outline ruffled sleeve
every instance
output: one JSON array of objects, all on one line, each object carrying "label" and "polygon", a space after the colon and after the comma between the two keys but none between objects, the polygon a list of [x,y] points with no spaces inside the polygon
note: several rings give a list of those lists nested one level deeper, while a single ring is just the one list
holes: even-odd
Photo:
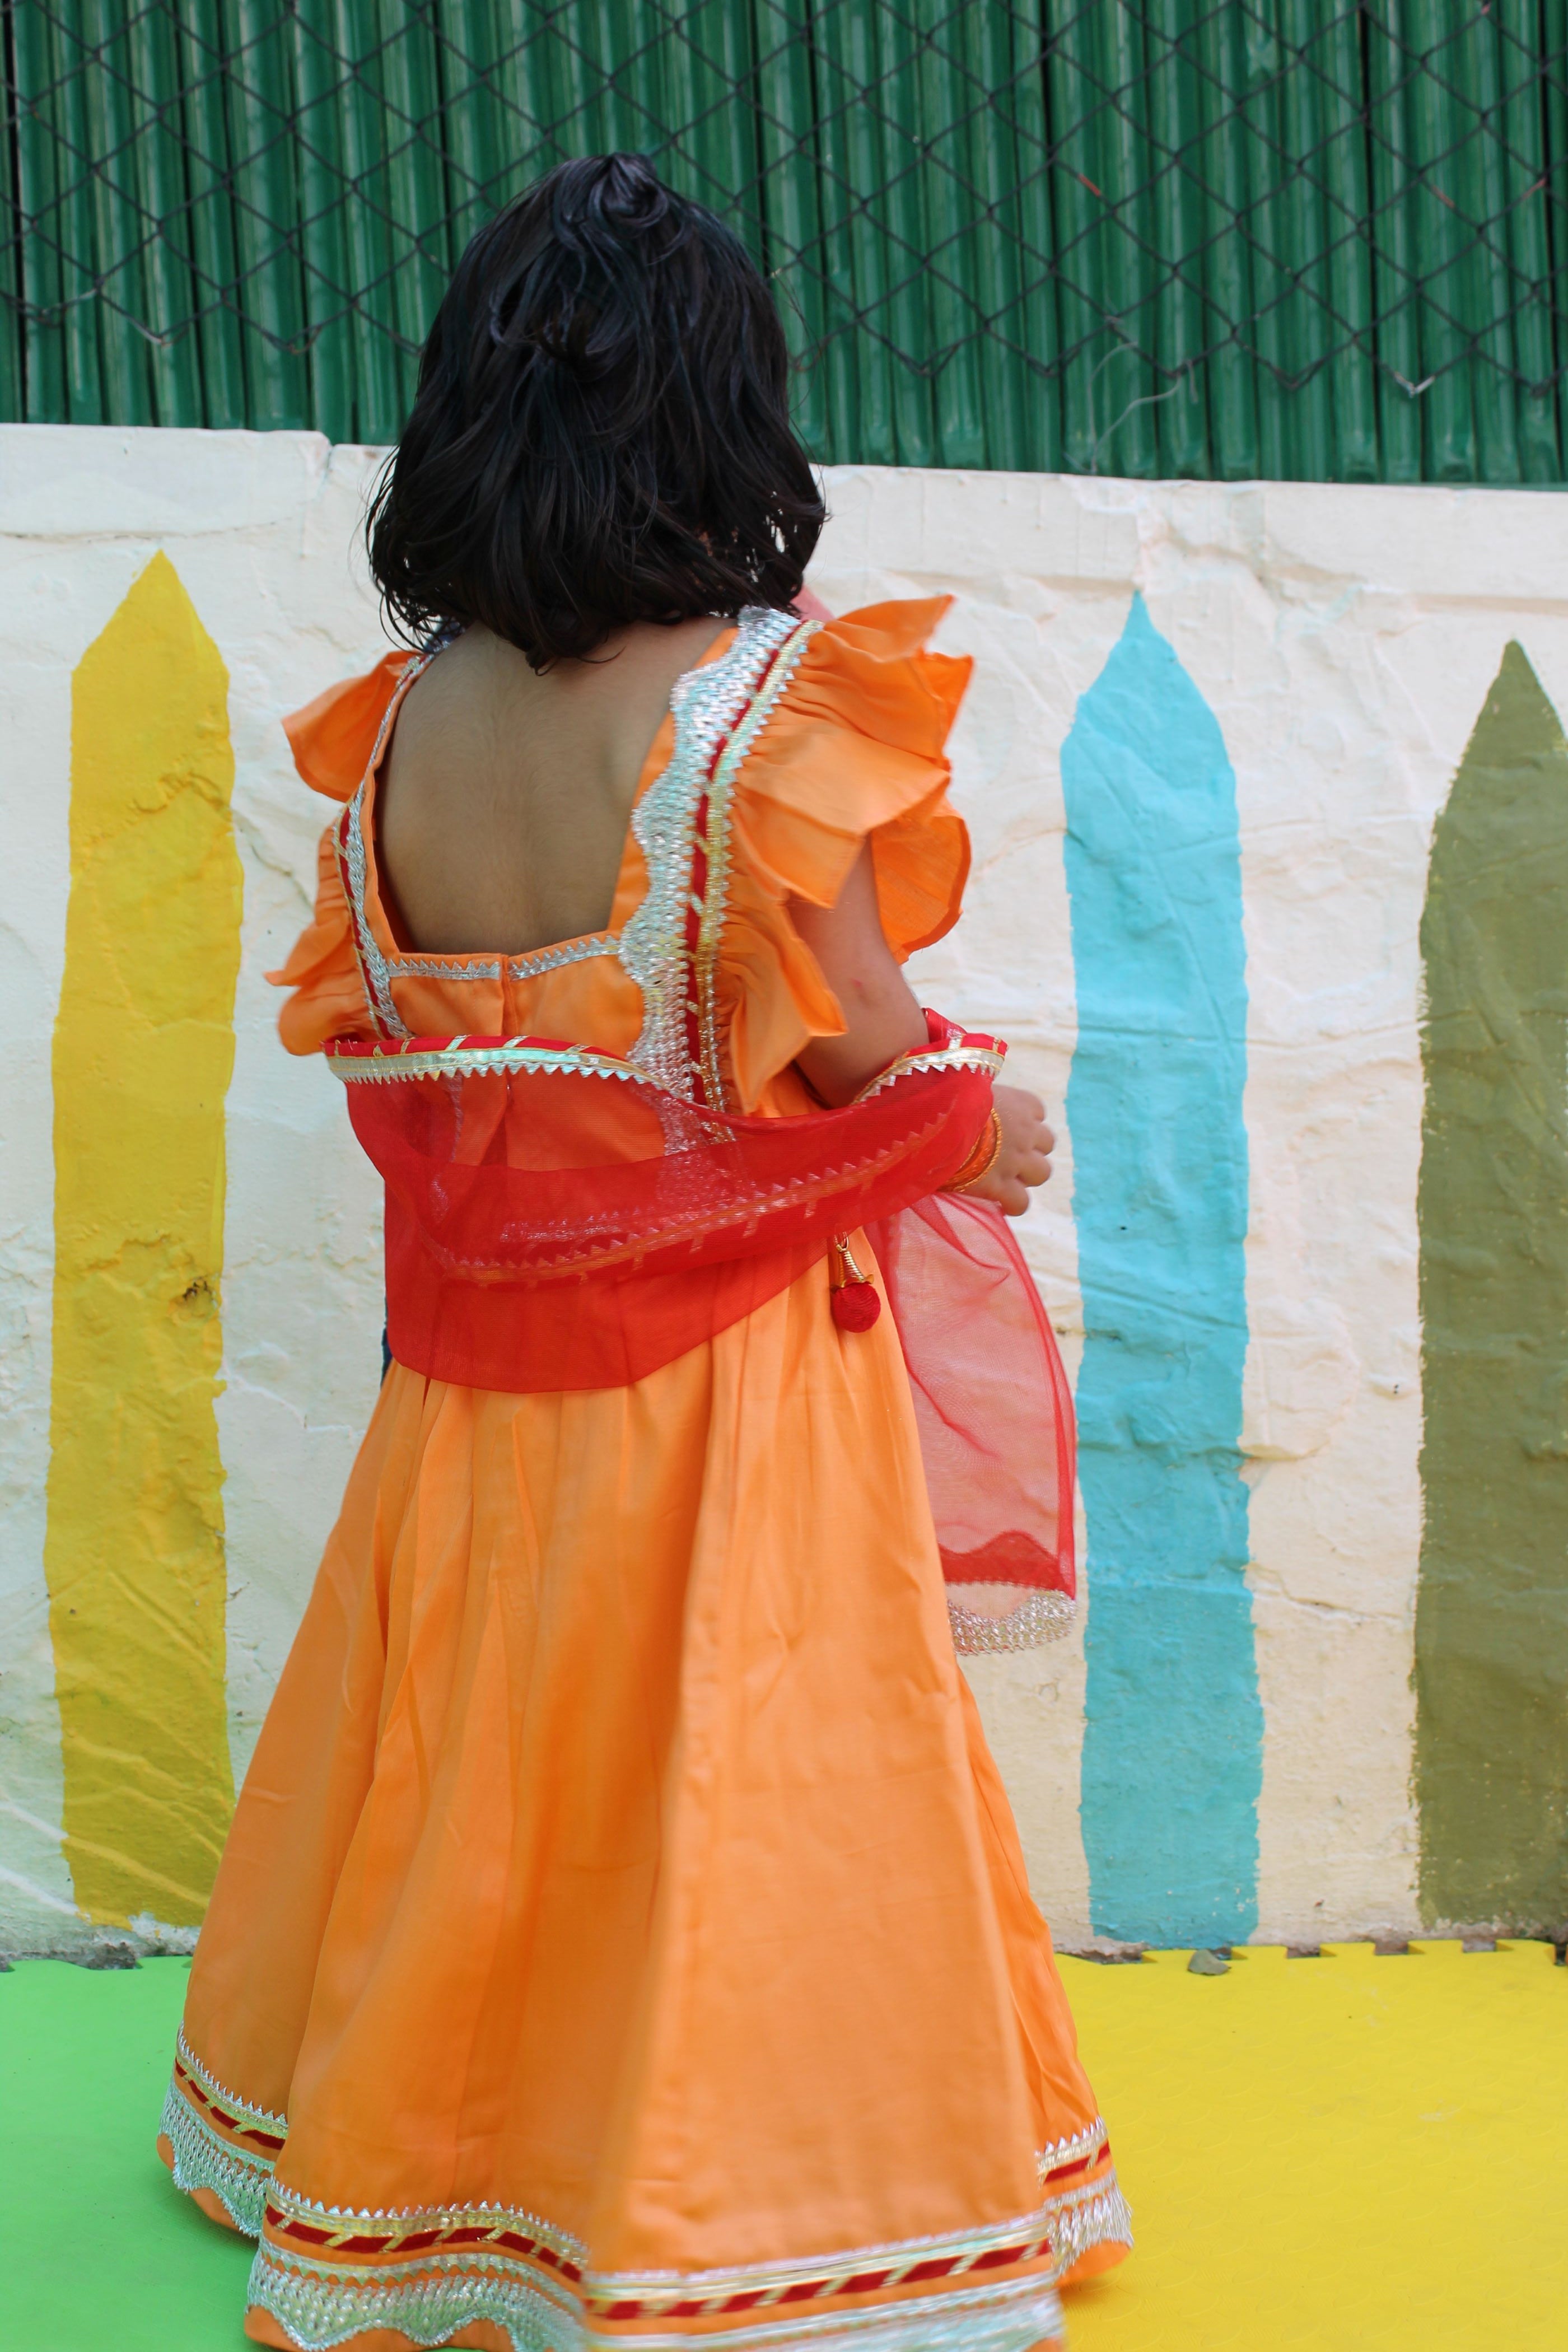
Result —
[{"label": "ruffled sleeve", "polygon": [[335,801],[345,802],[353,794],[370,762],[383,719],[414,655],[405,649],[390,653],[369,673],[335,684],[282,722],[299,774],[310,788]]},{"label": "ruffled sleeve", "polygon": [[730,1041],[732,1076],[743,1108],[753,1108],[766,1086],[814,1036],[840,1033],[843,1016],[816,961],[788,919],[788,899],[834,904],[865,840],[870,839],[883,929],[900,960],[946,934],[958,919],[970,857],[967,830],[945,796],[951,770],[944,745],[970,677],[971,662],[926,651],[927,639],[952,601],[940,598],[868,606],[828,623],[815,635],[737,779],[731,818],[733,857],[730,917],[722,956],[726,992],[732,1005]]},{"label": "ruffled sleeve", "polygon": [[[313,1053],[333,1036],[369,1036],[374,1034],[353,945],[352,926],[329,824],[319,844],[315,914],[283,966],[266,974],[268,982],[292,991],[279,1013],[279,1034],[287,1051],[300,1055]],[[347,802],[369,766],[385,711],[413,656],[395,651],[366,675],[335,685],[282,722],[299,773],[308,785],[333,801]]]},{"label": "ruffled sleeve", "polygon": [[292,1054],[309,1055],[335,1036],[371,1037],[374,1033],[353,944],[351,916],[342,888],[331,827],[322,833],[318,847],[318,881],[314,920],[302,931],[284,966],[265,974],[269,982],[292,991],[279,1013],[279,1030],[284,1047]]}]

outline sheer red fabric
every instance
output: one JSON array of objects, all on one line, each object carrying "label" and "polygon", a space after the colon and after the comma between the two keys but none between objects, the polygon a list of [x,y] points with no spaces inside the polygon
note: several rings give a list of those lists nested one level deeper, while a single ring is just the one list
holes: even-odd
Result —
[{"label": "sheer red fabric", "polygon": [[[854,1105],[798,1118],[746,1117],[690,1101],[618,1057],[540,1038],[416,1038],[391,1045],[340,1040],[326,1051],[346,1084],[355,1133],[385,1181],[388,1341],[396,1360],[430,1377],[469,1387],[522,1392],[618,1386],[638,1380],[752,1313],[864,1226],[870,1233],[909,1367],[943,1561],[950,1581],[972,1591],[979,1630],[967,1647],[1011,1646],[985,1627],[1009,1616],[1010,1595],[1034,1607],[1033,1632],[1046,1631],[1041,1599],[1073,1593],[1071,1402],[1050,1327],[1005,1218],[986,1203],[940,1190],[963,1164],[986,1118],[1003,1048],[929,1015],[930,1050],[903,1057]],[[851,1343],[870,1318],[837,1317]]]},{"label": "sheer red fabric", "polygon": [[538,1039],[415,1039],[395,1046],[341,1041],[327,1051],[348,1087],[354,1131],[385,1181],[388,1341],[398,1361],[435,1378],[492,1390],[550,1391],[620,1385],[642,1377],[752,1311],[826,1255],[833,1236],[896,1213],[940,1187],[962,1164],[987,1113],[998,1048],[974,1037],[910,1057],[867,1097],[845,1108],[789,1119],[742,1116],[691,1104],[615,1057]]},{"label": "sheer red fabric", "polygon": [[1014,1645],[1000,1631],[988,1638],[985,1625],[1012,1623],[1011,1610],[1034,1594],[1036,1632],[1048,1633],[1075,1594],[1074,1521],[1075,1435],[1070,1390],[1050,1323],[1007,1220],[995,1205],[964,1195],[938,1193],[869,1230],[909,1370],[929,1491],[946,1576],[973,1648]]}]

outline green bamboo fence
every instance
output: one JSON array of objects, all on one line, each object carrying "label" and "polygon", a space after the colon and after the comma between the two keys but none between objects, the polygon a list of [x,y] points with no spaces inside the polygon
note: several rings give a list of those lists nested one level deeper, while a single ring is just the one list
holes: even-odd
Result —
[{"label": "green bamboo fence", "polygon": [[1568,0],[0,0],[6,136],[0,156],[0,417],[40,422],[317,428],[337,440],[393,440],[410,400],[421,337],[462,243],[502,203],[563,156],[635,148],[731,222],[774,278],[798,361],[801,429],[824,460],[1171,476],[1558,483],[1568,472]]}]

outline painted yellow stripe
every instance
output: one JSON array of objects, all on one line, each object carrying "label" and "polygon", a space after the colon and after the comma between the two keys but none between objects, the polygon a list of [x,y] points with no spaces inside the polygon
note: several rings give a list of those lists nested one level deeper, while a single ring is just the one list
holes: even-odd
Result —
[{"label": "painted yellow stripe", "polygon": [[242,878],[232,832],[226,671],[171,564],[160,554],[141,576],[75,673],[65,973],[54,1040],[55,1244],[51,1442],[46,1561],[63,1747],[66,1850],[79,1905],[95,1919],[121,1924],[142,1913],[174,1925],[200,1920],[233,1799],[226,1722],[222,1478],[215,1407],[220,1367],[225,1097],[232,1066]]}]

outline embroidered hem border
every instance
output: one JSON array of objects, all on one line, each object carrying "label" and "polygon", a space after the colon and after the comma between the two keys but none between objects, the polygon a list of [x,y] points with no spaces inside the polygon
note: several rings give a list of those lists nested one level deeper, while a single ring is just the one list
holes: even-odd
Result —
[{"label": "embroidered hem border", "polygon": [[629,2340],[658,2352],[681,2352],[699,2344],[744,2345],[747,2352],[785,2352],[795,2345],[830,2352],[841,2346],[866,2352],[1018,2352],[1062,2332],[1062,2311],[1055,2288],[1038,2277],[866,2307],[784,2319],[773,2317],[713,2333],[639,2332],[632,2339],[584,2324],[568,2297],[480,2260],[456,2258],[446,2268],[345,2279],[324,2266],[264,2246],[252,2271],[249,2301],[275,2317],[304,2352],[322,2352],[374,2327],[397,2331],[420,2347],[436,2347],[479,2319],[504,2328],[515,2352],[594,2352]]},{"label": "embroidered hem border", "polygon": [[[620,2326],[699,2319],[752,2352],[795,2342],[862,2344],[892,2352],[944,2342],[961,2310],[1022,2310],[1094,2244],[1130,2241],[1130,2215],[1112,2170],[1081,2179],[1111,2155],[1102,2122],[1050,2145],[1036,2159],[1046,2197],[1038,2210],[1008,2223],[821,2258],[692,2273],[595,2273],[580,2242],[535,2215],[489,2204],[384,2212],[332,2209],[290,2193],[272,2178],[287,2124],[224,2090],[187,2050],[183,2039],[163,2118],[179,2188],[211,2189],[244,2234],[272,2232],[258,2251],[250,2299],[270,2311],[308,2352],[321,2352],[370,2326],[389,2326],[426,2346],[480,2316],[508,2329],[515,2352],[576,2352],[614,2340]],[[941,2295],[809,2314],[798,2306],[894,2291],[949,2281]],[[1008,2323],[998,2334],[958,2338],[1011,2352],[1051,2331],[1038,2326],[1019,2336]],[[1047,2261],[1049,2271],[983,2287],[967,2283],[988,2269]],[[687,2333],[657,2333],[647,2341],[671,2347],[695,2341]],[[917,2314],[929,2314],[939,2332],[910,2337]],[[270,2150],[243,2145],[237,2132],[273,2143]],[[790,2319],[763,2315],[792,2305]]]},{"label": "embroidered hem border", "polygon": [[170,2084],[160,2125],[171,2146],[174,2184],[187,2194],[202,2188],[216,2193],[237,2229],[246,2236],[260,2238],[267,2199],[271,2190],[276,2156],[247,2147],[228,2137],[193,2104],[189,2087],[176,2075]]}]

